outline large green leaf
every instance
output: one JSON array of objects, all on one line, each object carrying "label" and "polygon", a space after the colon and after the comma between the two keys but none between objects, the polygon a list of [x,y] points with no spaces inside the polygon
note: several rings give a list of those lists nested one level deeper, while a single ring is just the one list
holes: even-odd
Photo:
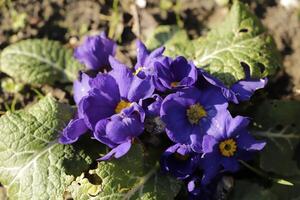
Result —
[{"label": "large green leaf", "polygon": [[0,181],[7,190],[9,199],[16,200],[47,200],[51,199],[56,200],[63,199],[63,195],[67,187],[75,177],[79,176],[84,171],[88,169],[91,159],[81,150],[70,145],[63,145],[58,143],[57,139],[59,132],[73,115],[73,111],[70,106],[56,102],[52,97],[46,97],[27,109],[14,112],[9,112],[0,118]]},{"label": "large green leaf", "polygon": [[258,183],[243,180],[239,180],[235,182],[235,186],[231,196],[230,195],[229,200],[279,200],[279,198],[271,192],[268,188],[264,188],[263,186],[256,184]]},{"label": "large green leaf", "polygon": [[299,153],[300,137],[300,102],[295,101],[277,100],[269,100],[259,105],[254,114],[254,121],[257,128],[253,133],[258,136],[266,139],[267,143],[266,147],[264,149],[260,154],[260,165],[264,170],[276,173],[279,175],[292,176],[296,175],[300,175],[299,163],[300,161]]},{"label": "large green leaf", "polygon": [[227,86],[246,77],[245,70],[250,72],[250,77],[255,78],[261,78],[272,74],[280,67],[281,63],[280,57],[272,38],[268,35],[257,17],[251,13],[245,5],[237,1],[235,1],[228,15],[223,22],[210,31],[206,36],[193,40],[189,40],[186,32],[175,26],[160,26],[156,29],[151,37],[146,41],[148,48],[155,48],[162,45],[166,47],[165,55],[173,57],[181,55],[193,60],[197,66],[205,69],[209,72],[223,81]]},{"label": "large green leaf", "polygon": [[51,84],[56,81],[63,82],[71,81],[76,79],[78,71],[82,66],[73,58],[72,51],[64,47],[59,43],[54,41],[33,39],[28,39],[9,46],[4,49],[1,54],[0,70],[5,73],[9,75],[17,80],[27,83],[34,84],[44,84],[46,83]]},{"label": "large green leaf", "polygon": [[[237,1],[235,1],[228,15],[221,24],[220,24],[213,29],[205,36],[193,41],[184,40],[179,47],[174,49],[174,45],[172,51],[171,56],[178,55],[187,55],[189,59],[193,59],[197,66],[205,69],[209,72],[223,81],[226,85],[230,85],[237,81],[245,78],[249,70],[251,78],[260,78],[272,74],[280,67],[281,63],[279,54],[272,39],[266,32],[262,25],[256,16],[251,13],[245,5]],[[181,53],[186,49],[192,49],[192,51],[187,51],[188,54]]]},{"label": "large green leaf", "polygon": [[120,159],[106,162],[100,162],[95,170],[90,170],[88,175],[78,177],[71,185],[68,189],[74,199],[83,200],[95,199],[100,200],[104,199],[119,200],[119,199],[146,200],[154,199],[159,200],[173,200],[179,191],[181,186],[180,183],[171,177],[159,173],[159,164],[149,165],[149,159],[145,157],[141,145],[137,144],[134,144],[129,153]]}]

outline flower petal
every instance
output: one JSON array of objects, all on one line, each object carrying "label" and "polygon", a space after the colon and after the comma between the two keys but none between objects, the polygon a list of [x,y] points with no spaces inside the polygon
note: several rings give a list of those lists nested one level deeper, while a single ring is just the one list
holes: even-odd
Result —
[{"label": "flower petal", "polygon": [[241,101],[248,101],[256,90],[263,88],[264,88],[268,81],[267,78],[262,78],[264,79],[251,79],[243,80],[239,81],[233,85],[232,86],[231,88],[237,97],[238,100]]},{"label": "flower petal", "polygon": [[110,56],[109,60],[113,70],[108,73],[116,80],[116,81],[118,85],[120,92],[121,97],[126,98],[127,98],[128,93],[133,80],[133,76],[132,72],[126,65],[122,64],[114,58]]},{"label": "flower petal", "polygon": [[239,116],[234,117],[233,119],[229,113],[226,119],[226,128],[227,138],[234,136],[242,131],[246,129],[250,121],[249,120],[247,117]]},{"label": "flower petal", "polygon": [[208,153],[210,154],[205,154],[201,164],[203,169],[204,170],[202,179],[201,183],[205,185],[209,184],[217,175],[218,174],[220,169],[221,169],[220,164],[220,156],[216,153]]},{"label": "flower petal", "polygon": [[213,152],[214,148],[214,146],[218,143],[214,137],[209,135],[205,135],[203,138],[202,149],[203,149],[203,153],[209,153]]},{"label": "flower petal", "polygon": [[144,129],[143,123],[140,120],[133,117],[132,117],[116,115],[112,117],[111,121],[107,124],[106,128],[106,132],[107,138],[108,138],[113,142],[119,144],[132,139],[132,138],[136,137],[142,133]]},{"label": "flower petal", "polygon": [[259,151],[263,149],[266,144],[266,142],[264,141],[259,141],[255,140],[253,136],[248,133],[248,132],[245,131],[238,135],[237,139],[238,147],[247,151]]},{"label": "flower petal", "polygon": [[109,55],[115,56],[116,47],[116,43],[113,41],[109,39],[103,34],[100,35],[92,36],[87,37],[82,45],[78,46],[75,50],[74,53],[74,57],[84,64],[88,69],[97,70],[101,69],[101,68],[109,66],[109,64],[108,59]]},{"label": "flower petal", "polygon": [[106,126],[109,121],[108,119],[104,119],[97,122],[99,123],[96,124],[95,131],[93,132],[95,139],[96,139],[102,143],[110,147],[111,148],[113,148],[117,146],[117,144],[113,142],[108,138],[107,139],[106,132]]},{"label": "flower petal", "polygon": [[227,158],[228,157],[222,157],[221,162],[221,163],[223,166],[225,171],[235,172],[239,170],[240,167],[238,161],[235,157],[231,157]]},{"label": "flower petal", "polygon": [[88,95],[88,92],[91,88],[89,84],[90,79],[91,79],[87,74],[80,72],[80,75],[79,80],[75,80],[73,85],[74,97],[75,103],[78,105],[80,101],[84,96]]},{"label": "flower petal", "polygon": [[128,142],[125,142],[112,149],[109,153],[99,159],[96,160],[101,161],[108,160],[113,157],[117,159],[123,156],[130,150],[131,146],[131,141],[126,141]]},{"label": "flower petal", "polygon": [[128,100],[132,102],[137,102],[141,99],[144,99],[150,97],[153,93],[155,89],[150,77],[146,77],[145,79],[138,78],[140,77],[135,76],[133,79],[133,80],[128,92]]},{"label": "flower petal", "polygon": [[113,98],[115,98],[115,94],[113,94],[114,96],[113,97],[108,94],[104,93],[98,89],[94,88],[95,89],[90,90],[89,95],[83,98],[80,103],[78,108],[85,121],[86,125],[93,131],[96,125],[99,120],[104,119],[111,116],[116,113],[115,112],[115,108],[118,102],[118,100]]},{"label": "flower petal", "polygon": [[149,53],[145,45],[139,40],[138,39],[136,43],[137,49],[137,63],[135,67],[135,69],[136,71],[139,67],[143,67],[145,60],[148,56]]},{"label": "flower petal", "polygon": [[96,77],[90,80],[90,85],[92,88],[96,88],[104,94],[111,97],[113,102],[119,102],[120,98],[119,86],[118,85],[116,81],[111,75],[107,74],[98,74]]},{"label": "flower petal", "polygon": [[59,142],[63,144],[68,144],[76,142],[80,136],[87,132],[88,130],[87,126],[85,124],[83,119],[73,119],[68,123],[67,127],[65,127],[59,139]]}]

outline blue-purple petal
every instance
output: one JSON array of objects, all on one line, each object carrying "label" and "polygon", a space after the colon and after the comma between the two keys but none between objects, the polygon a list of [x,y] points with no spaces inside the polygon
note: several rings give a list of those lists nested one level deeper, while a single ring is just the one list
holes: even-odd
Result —
[{"label": "blue-purple petal", "polygon": [[79,137],[88,131],[88,129],[83,119],[72,119],[64,129],[62,132],[61,136],[60,134],[59,142],[63,144],[68,144],[73,143],[77,141]]},{"label": "blue-purple petal", "polygon": [[75,80],[73,85],[74,97],[75,103],[78,105],[80,101],[84,96],[88,95],[88,92],[91,88],[89,84],[90,79],[91,79],[87,74],[80,72],[79,79],[80,80]]},{"label": "blue-purple petal", "polygon": [[110,55],[114,56],[116,51],[116,43],[113,41],[109,39],[103,34],[100,35],[92,36],[87,37],[82,45],[78,46],[75,50],[74,53],[74,57],[80,61],[82,63],[89,69],[96,70],[109,66],[108,58]]},{"label": "blue-purple petal", "polygon": [[107,154],[99,159],[96,160],[101,161],[103,161],[111,159],[113,157],[117,159],[123,156],[130,150],[131,146],[132,145],[130,140],[128,141],[123,143],[114,148]]}]

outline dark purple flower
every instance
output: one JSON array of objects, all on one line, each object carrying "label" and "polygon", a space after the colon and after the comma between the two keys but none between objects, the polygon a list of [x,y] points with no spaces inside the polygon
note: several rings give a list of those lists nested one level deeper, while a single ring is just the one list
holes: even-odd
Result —
[{"label": "dark purple flower", "polygon": [[192,88],[183,89],[173,94],[168,95],[164,100],[162,104],[160,113],[162,120],[166,125],[166,132],[168,136],[173,142],[182,144],[186,144],[190,145],[193,150],[197,152],[201,152],[202,138],[205,133],[209,130],[211,126],[211,122],[218,113],[219,112],[227,109],[228,104],[226,100],[219,90],[215,87],[206,88],[205,90],[200,90],[194,87],[190,87]]},{"label": "dark purple flower", "polygon": [[89,69],[95,70],[99,70],[103,68],[108,67],[109,65],[108,57],[111,55],[114,56],[116,51],[116,43],[113,41],[107,38],[104,32],[99,35],[93,36],[89,36],[85,39],[84,43],[76,48],[74,52],[74,57],[80,61],[82,63]]},{"label": "dark purple flower", "polygon": [[249,122],[248,118],[240,116],[233,118],[228,111],[218,113],[217,117],[213,119],[212,123],[212,127],[208,132],[203,138],[202,149],[203,147],[203,162],[204,176],[202,181],[204,184],[209,183],[212,178],[217,174],[223,166],[224,171],[234,172],[239,169],[239,165],[238,160],[249,160],[253,154],[253,152],[262,150],[266,143],[262,141],[258,141],[253,138],[250,134],[247,129]]},{"label": "dark purple flower", "polygon": [[88,95],[88,92],[91,88],[89,82],[91,79],[88,75],[82,72],[80,72],[79,76],[79,80],[75,80],[73,85],[74,97],[75,103],[78,105],[80,101],[84,96]]},{"label": "dark purple flower", "polygon": [[200,156],[200,154],[195,154],[188,145],[175,144],[167,149],[163,154],[161,160],[161,166],[162,170],[171,174],[177,178],[180,179],[185,179],[191,176],[197,168],[199,164]]},{"label": "dark purple flower", "polygon": [[138,40],[137,43],[137,62],[134,68],[135,70],[135,75],[143,79],[147,77],[151,78],[151,80],[153,83],[156,89],[160,91],[164,91],[166,89],[159,78],[158,73],[158,68],[165,67],[167,70],[170,63],[170,58],[163,56],[163,53],[165,49],[166,48],[162,47],[156,49],[151,52],[150,53],[142,42]]},{"label": "dark purple flower", "polygon": [[197,78],[197,70],[195,66],[192,62],[188,62],[184,57],[180,56],[174,59],[175,60],[170,59],[170,64],[168,65],[164,65],[163,66],[161,62],[156,62],[155,65],[158,72],[157,74],[159,79],[162,84],[166,89],[170,89],[186,87],[191,86],[196,82]]},{"label": "dark purple flower", "polygon": [[219,88],[222,92],[225,98],[232,102],[236,103],[237,104],[242,101],[248,101],[256,90],[263,88],[264,88],[268,81],[267,78],[257,79],[247,78],[243,80],[241,80],[229,87],[225,85],[218,79],[212,76],[206,72],[202,69],[198,69],[198,75],[211,84]]},{"label": "dark purple flower", "polygon": [[140,113],[140,107],[136,103],[132,104],[136,104],[124,110],[123,114],[117,114],[108,119],[101,120],[97,123],[94,134],[95,138],[105,144],[112,148],[113,148],[108,154],[98,160],[106,160],[112,157],[118,158],[122,156],[128,152],[131,146],[131,144],[134,138],[139,136],[143,132],[144,128],[144,123],[143,125],[144,117]]},{"label": "dark purple flower", "polygon": [[[98,74],[94,79],[90,80],[90,84],[91,88],[88,95],[82,98],[81,102],[79,105],[79,110],[84,117],[86,125],[92,130],[94,130],[97,123],[100,120],[108,118],[115,114],[123,113],[124,109],[132,106],[134,102],[139,102],[139,100],[151,96],[154,90],[149,80],[145,79],[144,80],[132,75],[131,71],[125,66],[117,65],[114,63],[112,71],[108,74]],[[139,114],[144,115],[144,112]],[[141,107],[141,112],[143,112]]]}]

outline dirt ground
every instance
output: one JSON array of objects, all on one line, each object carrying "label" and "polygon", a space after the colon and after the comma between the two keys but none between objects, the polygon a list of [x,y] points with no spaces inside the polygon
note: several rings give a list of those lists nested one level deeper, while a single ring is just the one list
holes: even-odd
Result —
[{"label": "dirt ground", "polygon": [[[27,38],[46,38],[60,41],[68,47],[73,48],[81,41],[84,35],[102,31],[106,31],[108,35],[118,41],[120,46],[118,54],[126,63],[131,63],[135,54],[134,41],[137,38],[145,39],[154,29],[159,24],[176,24],[186,29],[191,38],[195,38],[204,34],[213,26],[222,20],[228,11],[228,6],[220,5],[227,1],[201,0],[148,0],[145,8],[136,4],[134,0],[85,0],[34,0],[0,1],[0,51],[8,45]],[[271,80],[267,90],[272,98],[285,99],[300,99],[300,7],[285,8],[276,0],[244,0],[261,20],[275,40],[282,57],[283,65],[281,69]],[[34,88],[26,86],[19,93],[0,91],[0,112],[5,110],[15,102],[17,108],[23,107],[29,102],[34,101],[37,92],[51,92],[62,101],[68,102],[72,101],[69,92],[71,85],[57,85],[57,87],[46,86]],[[8,79],[5,74],[0,73],[0,79]],[[0,199],[3,192],[0,187]]]}]

